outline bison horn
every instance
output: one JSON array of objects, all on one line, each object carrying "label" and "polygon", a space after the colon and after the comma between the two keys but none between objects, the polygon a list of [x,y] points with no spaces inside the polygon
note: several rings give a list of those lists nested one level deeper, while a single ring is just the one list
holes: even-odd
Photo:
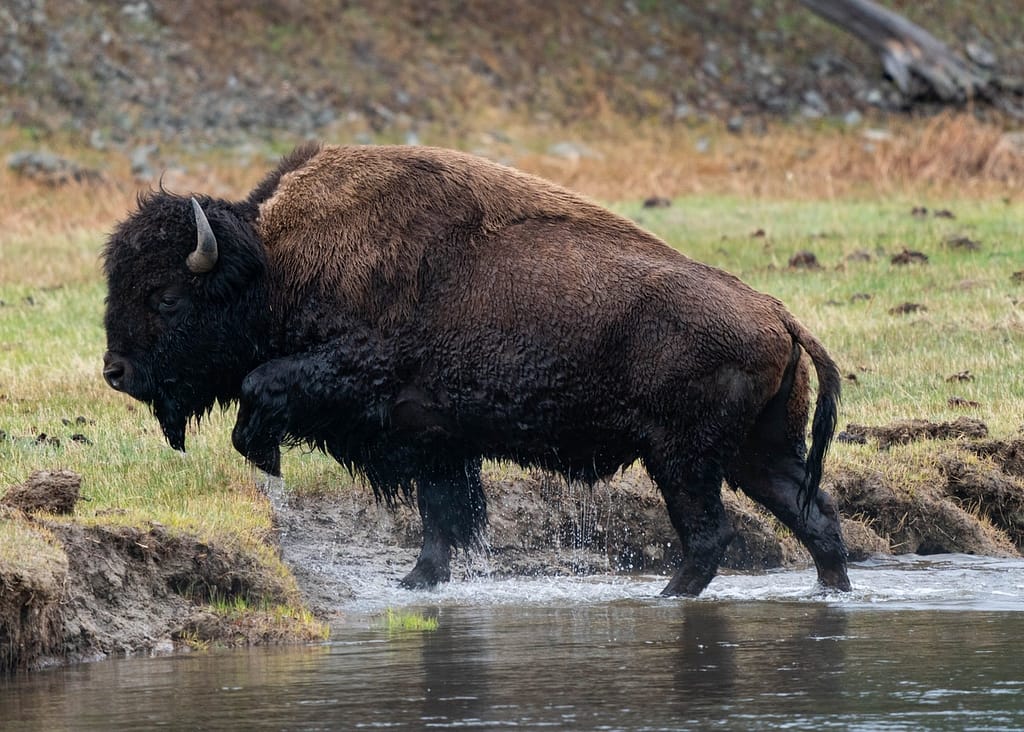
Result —
[{"label": "bison horn", "polygon": [[191,202],[195,217],[197,232],[197,248],[187,257],[187,265],[190,271],[197,274],[203,274],[211,271],[216,265],[218,257],[218,245],[214,234],[206,216],[197,200],[193,197]]}]

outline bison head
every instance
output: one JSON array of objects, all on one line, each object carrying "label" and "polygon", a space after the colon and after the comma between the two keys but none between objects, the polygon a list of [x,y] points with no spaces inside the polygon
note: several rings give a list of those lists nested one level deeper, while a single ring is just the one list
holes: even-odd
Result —
[{"label": "bison head", "polygon": [[150,405],[171,447],[184,451],[185,429],[190,418],[200,418],[218,401],[225,404],[236,398],[244,375],[259,363],[267,347],[266,262],[263,247],[250,222],[245,205],[205,198],[185,198],[161,191],[140,196],[138,209],[115,229],[104,249],[104,267],[108,288],[105,317],[107,340],[103,375],[110,386]]}]

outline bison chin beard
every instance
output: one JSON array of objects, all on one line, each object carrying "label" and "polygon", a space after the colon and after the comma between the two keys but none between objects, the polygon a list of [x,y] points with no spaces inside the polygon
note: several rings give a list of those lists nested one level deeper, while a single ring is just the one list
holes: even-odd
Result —
[{"label": "bison chin beard", "polygon": [[160,393],[151,405],[155,416],[170,447],[181,452],[185,452],[185,435],[188,422],[192,419],[198,421],[211,410],[217,400],[216,396],[212,394],[199,395],[191,392],[187,400],[173,394]]},{"label": "bison chin beard", "polygon": [[180,405],[169,400],[158,399],[153,406],[153,412],[159,423],[163,433],[170,447],[181,452],[185,452],[185,432],[190,414],[182,409]]}]

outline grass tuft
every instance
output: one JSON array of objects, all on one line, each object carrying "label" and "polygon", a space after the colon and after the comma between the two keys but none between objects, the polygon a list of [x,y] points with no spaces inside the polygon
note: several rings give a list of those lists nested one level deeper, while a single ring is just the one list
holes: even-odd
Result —
[{"label": "grass tuft", "polygon": [[427,617],[420,612],[387,608],[382,622],[385,629],[390,633],[419,632],[428,632],[437,630],[439,625],[438,618]]}]

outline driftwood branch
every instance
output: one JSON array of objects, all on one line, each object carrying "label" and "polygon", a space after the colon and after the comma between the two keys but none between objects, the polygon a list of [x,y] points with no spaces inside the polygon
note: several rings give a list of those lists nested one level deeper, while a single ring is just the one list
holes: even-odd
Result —
[{"label": "driftwood branch", "polygon": [[981,97],[988,97],[992,91],[990,77],[955,54],[943,43],[922,28],[896,13],[868,0],[799,0],[803,5],[827,20],[850,33],[868,45],[880,56],[884,69],[904,95],[909,98],[916,96],[913,82],[915,78],[925,83],[932,94],[945,103],[960,103]]}]

